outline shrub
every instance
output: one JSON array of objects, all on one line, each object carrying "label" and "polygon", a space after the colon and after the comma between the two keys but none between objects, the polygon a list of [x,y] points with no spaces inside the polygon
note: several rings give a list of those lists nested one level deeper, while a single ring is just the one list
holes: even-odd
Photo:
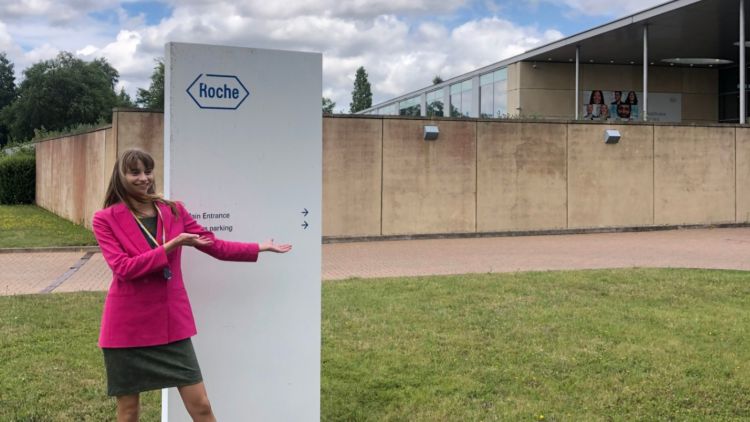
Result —
[{"label": "shrub", "polygon": [[35,156],[28,154],[17,154],[9,156],[0,157],[0,204],[10,204],[33,203],[35,198]]}]

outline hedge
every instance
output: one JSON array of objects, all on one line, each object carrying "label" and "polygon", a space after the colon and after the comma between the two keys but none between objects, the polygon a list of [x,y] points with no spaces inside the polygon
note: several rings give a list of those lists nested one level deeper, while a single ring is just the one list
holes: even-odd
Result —
[{"label": "hedge", "polygon": [[27,154],[17,154],[9,156],[0,157],[0,204],[12,204],[33,203],[35,198],[35,180],[36,172],[35,157]]}]

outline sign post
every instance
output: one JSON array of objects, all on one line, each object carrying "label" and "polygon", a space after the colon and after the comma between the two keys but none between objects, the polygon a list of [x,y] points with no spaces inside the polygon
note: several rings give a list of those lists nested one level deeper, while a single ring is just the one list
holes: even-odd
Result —
[{"label": "sign post", "polygon": [[[282,255],[262,253],[257,263],[220,262],[191,248],[185,248],[182,262],[185,281],[199,331],[193,340],[212,406],[219,420],[317,421],[320,417],[320,384],[322,128],[320,105],[322,75],[320,54],[178,43],[166,45],[165,94],[165,194],[172,199],[182,201],[197,221],[224,240],[259,242],[269,238],[294,245],[292,251]],[[190,421],[176,389],[163,391],[162,420]]]}]

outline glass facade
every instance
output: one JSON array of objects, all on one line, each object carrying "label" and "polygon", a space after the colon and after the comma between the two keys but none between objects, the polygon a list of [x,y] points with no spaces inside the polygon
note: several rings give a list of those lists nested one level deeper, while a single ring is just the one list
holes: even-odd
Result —
[{"label": "glass facade", "polygon": [[[428,91],[423,91],[421,95],[415,94],[411,97],[397,102],[390,102],[366,113],[382,115],[422,116],[433,117],[466,117],[499,118],[508,116],[507,103],[507,67],[482,75],[478,79],[478,89],[476,95],[474,91],[475,79],[468,79],[449,85],[446,90],[445,85]],[[424,107],[422,103],[422,95],[424,95]]]},{"label": "glass facade", "polygon": [[444,116],[444,100],[443,89],[438,89],[438,90],[430,92],[426,94],[426,115],[431,117],[434,116],[440,117]]},{"label": "glass facade", "polygon": [[379,108],[377,112],[378,115],[398,115],[397,111],[396,104],[390,104]]},{"label": "glass facade", "polygon": [[470,80],[457,83],[450,86],[450,117],[469,117],[471,113],[472,93],[472,81]]},{"label": "glass facade", "polygon": [[418,95],[417,97],[413,97],[403,101],[399,102],[399,115],[410,116],[421,116],[421,109],[420,98]]},{"label": "glass facade", "polygon": [[485,118],[496,118],[508,116],[507,105],[507,68],[503,68],[491,73],[480,76],[480,117]]}]

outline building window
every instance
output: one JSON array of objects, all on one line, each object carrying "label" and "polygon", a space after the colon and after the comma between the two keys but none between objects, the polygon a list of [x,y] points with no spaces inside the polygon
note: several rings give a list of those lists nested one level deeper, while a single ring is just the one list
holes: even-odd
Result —
[{"label": "building window", "polygon": [[507,68],[503,68],[491,73],[480,76],[480,117],[485,118],[497,118],[507,116]]},{"label": "building window", "polygon": [[443,89],[438,89],[438,90],[430,92],[426,94],[426,115],[431,117],[435,116],[440,117],[444,116],[444,112]]},{"label": "building window", "polygon": [[451,117],[469,117],[471,113],[472,92],[471,94],[472,86],[472,80],[469,80],[451,85],[450,90],[450,113]]},{"label": "building window", "polygon": [[406,116],[421,116],[421,110],[420,97],[413,97],[406,100],[399,102],[399,115]]},{"label": "building window", "polygon": [[396,111],[396,104],[390,104],[379,108],[377,112],[378,115],[394,115],[398,114]]}]

